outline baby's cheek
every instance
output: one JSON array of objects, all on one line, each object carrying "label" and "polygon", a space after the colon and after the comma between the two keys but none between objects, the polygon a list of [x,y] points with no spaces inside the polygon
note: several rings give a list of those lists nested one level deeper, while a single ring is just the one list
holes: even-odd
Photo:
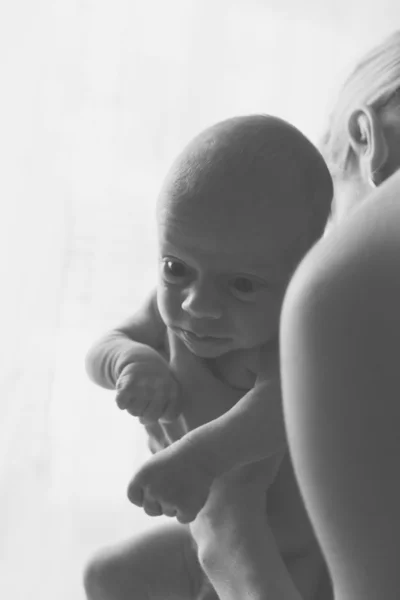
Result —
[{"label": "baby's cheek", "polygon": [[244,348],[249,348],[255,345],[257,336],[256,325],[255,327],[254,319],[248,318],[239,318],[241,317],[235,319],[235,329],[236,339],[239,341],[238,346]]},{"label": "baby's cheek", "polygon": [[181,311],[181,301],[180,294],[164,284],[160,283],[158,287],[157,296],[158,307],[162,318],[165,323],[170,324],[176,323],[179,319]]},{"label": "baby's cheek", "polygon": [[245,340],[248,347],[251,347],[263,344],[270,340],[277,334],[279,325],[279,315],[274,311],[266,311],[266,307],[253,306],[253,310],[250,310],[246,316],[238,320],[238,326],[240,329],[241,337]]}]

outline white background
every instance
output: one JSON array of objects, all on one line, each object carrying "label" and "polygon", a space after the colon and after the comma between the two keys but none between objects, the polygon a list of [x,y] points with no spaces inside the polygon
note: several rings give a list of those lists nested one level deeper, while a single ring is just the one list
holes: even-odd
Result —
[{"label": "white background", "polygon": [[112,395],[87,381],[83,368],[84,352],[95,337],[134,311],[155,280],[154,200],[162,177],[177,151],[200,129],[226,117],[254,112],[274,113],[293,122],[317,144],[333,94],[356,57],[385,34],[400,26],[398,0],[381,0],[370,6],[365,0],[257,0],[142,0],[15,0],[0,6],[0,542],[0,597],[9,600],[83,600],[81,572],[84,561],[96,549],[156,523],[126,501],[125,490],[130,477],[147,455],[143,433],[134,419],[117,411]]}]

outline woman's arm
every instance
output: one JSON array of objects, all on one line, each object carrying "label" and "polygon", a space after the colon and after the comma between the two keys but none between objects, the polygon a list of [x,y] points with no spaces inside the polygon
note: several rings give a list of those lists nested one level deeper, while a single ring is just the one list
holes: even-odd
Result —
[{"label": "woman's arm", "polygon": [[289,287],[282,314],[281,341],[281,366],[284,408],[290,450],[302,493],[330,568],[337,598],[374,600],[399,597],[400,511],[400,250],[400,175],[396,175],[375,191],[370,201],[314,248],[297,271]]},{"label": "woman's arm", "polygon": [[[256,512],[250,501],[245,505],[240,504],[240,498],[238,506],[232,506],[234,513],[240,508],[240,514],[229,515],[230,505],[221,513],[228,513],[226,517],[226,526],[217,530],[217,540],[214,535],[209,536],[209,541],[204,548],[199,547],[199,558],[203,568],[221,600],[303,600],[283,560],[272,531],[266,518],[264,505],[264,514],[260,515],[260,511]],[[259,498],[264,498],[263,493],[258,493]]]}]

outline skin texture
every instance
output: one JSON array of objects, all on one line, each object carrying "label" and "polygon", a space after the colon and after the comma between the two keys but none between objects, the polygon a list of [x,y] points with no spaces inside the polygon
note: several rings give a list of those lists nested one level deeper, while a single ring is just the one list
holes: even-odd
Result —
[{"label": "skin texture", "polygon": [[[326,576],[323,562],[294,483],[293,472],[285,450],[286,442],[283,428],[277,353],[279,314],[286,286],[295,264],[323,230],[329,210],[332,190],[329,175],[317,152],[301,134],[280,120],[257,117],[220,123],[193,140],[174,164],[161,191],[157,212],[160,270],[157,290],[138,313],[94,346],[88,357],[88,371],[96,382],[109,387],[117,384],[117,404],[139,418],[146,427],[154,456],[142,466],[129,485],[129,498],[151,515],[176,516],[181,523],[190,523],[190,532],[174,537],[176,550],[153,564],[154,579],[164,583],[161,589],[152,586],[151,599],[168,591],[175,597],[182,597],[171,574],[188,567],[181,555],[189,556],[190,572],[197,573],[201,566],[222,599],[242,600],[244,594],[255,599],[270,595],[273,599],[330,598],[318,594],[319,579]],[[85,579],[88,598],[129,598],[134,586],[138,598],[148,592],[134,579],[139,573],[150,568],[154,538],[143,538],[91,562]],[[122,565],[124,586],[111,576],[107,565]],[[150,371],[152,382],[145,381]],[[197,574],[195,580],[207,581]]]},{"label": "skin texture", "polygon": [[399,450],[397,433],[399,389],[397,351],[399,336],[399,271],[400,119],[398,97],[394,97],[383,111],[360,105],[349,115],[347,129],[352,155],[351,166],[335,182],[335,207],[329,235],[313,249],[294,276],[285,299],[281,325],[281,366],[285,417],[295,470],[305,502],[328,563],[335,591],[335,600],[370,600],[398,597],[398,526],[399,484],[396,476]]},{"label": "skin texture", "polygon": [[395,174],[366,200],[364,206],[316,246],[298,270],[289,288],[282,314],[281,351],[284,406],[290,447],[297,476],[310,515],[330,568],[337,600],[375,600],[379,598],[394,599],[398,597],[398,559],[400,483],[397,476],[400,445],[398,432],[400,380],[398,364],[398,348],[400,336],[400,285],[398,276],[400,264],[400,174]]}]

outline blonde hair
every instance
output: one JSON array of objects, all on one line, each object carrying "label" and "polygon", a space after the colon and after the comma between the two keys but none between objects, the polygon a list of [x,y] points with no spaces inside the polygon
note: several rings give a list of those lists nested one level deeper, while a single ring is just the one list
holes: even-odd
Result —
[{"label": "blonde hair", "polygon": [[341,88],[338,99],[330,117],[327,131],[321,140],[320,149],[327,163],[333,179],[344,179],[351,174],[353,162],[353,151],[350,144],[348,129],[348,120],[353,111],[364,106],[372,108],[378,113],[384,114],[394,107],[399,105],[400,85],[400,30],[393,33],[380,44],[367,53],[356,66]]}]

